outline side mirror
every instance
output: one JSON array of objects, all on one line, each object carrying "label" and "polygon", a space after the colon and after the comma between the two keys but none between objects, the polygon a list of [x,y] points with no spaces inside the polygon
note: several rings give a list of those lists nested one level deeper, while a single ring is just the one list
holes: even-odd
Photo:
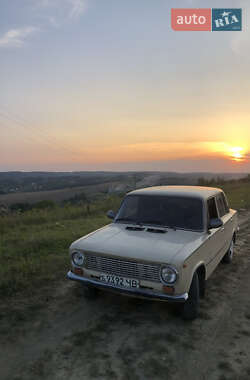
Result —
[{"label": "side mirror", "polygon": [[108,218],[113,219],[115,218],[115,214],[113,210],[109,210],[106,215]]},{"label": "side mirror", "polygon": [[208,227],[209,230],[212,229],[218,228],[222,226],[223,226],[223,221],[219,218],[214,218],[210,219],[210,221]]}]

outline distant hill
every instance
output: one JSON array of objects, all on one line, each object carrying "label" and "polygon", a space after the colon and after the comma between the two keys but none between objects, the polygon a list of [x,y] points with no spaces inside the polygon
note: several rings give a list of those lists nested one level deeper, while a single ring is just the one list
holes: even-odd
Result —
[{"label": "distant hill", "polygon": [[[197,183],[200,178],[208,180],[215,178],[219,178],[227,180],[243,178],[247,174],[239,173],[216,173],[199,172],[189,173],[167,172],[136,172],[130,171],[126,172],[98,171],[57,172],[43,172],[37,171],[31,172],[14,171],[10,172],[0,172],[0,194],[4,194],[26,192],[36,192],[56,190],[86,186],[106,184],[115,182],[119,189],[126,189],[157,185],[180,184],[192,185]],[[114,185],[110,191],[116,191]]]}]

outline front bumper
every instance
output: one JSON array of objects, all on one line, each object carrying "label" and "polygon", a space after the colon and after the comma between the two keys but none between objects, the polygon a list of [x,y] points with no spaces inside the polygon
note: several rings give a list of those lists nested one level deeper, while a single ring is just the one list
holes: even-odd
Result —
[{"label": "front bumper", "polygon": [[173,296],[162,293],[157,293],[147,289],[127,289],[119,287],[116,287],[110,284],[103,283],[95,280],[79,276],[75,274],[70,270],[67,274],[67,278],[74,281],[80,281],[83,285],[90,286],[101,289],[108,290],[130,296],[146,298],[171,302],[177,303],[181,303],[185,302],[188,298],[188,293]]}]

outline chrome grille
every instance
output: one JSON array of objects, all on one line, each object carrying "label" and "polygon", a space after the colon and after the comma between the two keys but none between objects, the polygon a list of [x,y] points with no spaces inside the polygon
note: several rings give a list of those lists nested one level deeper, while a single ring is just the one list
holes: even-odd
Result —
[{"label": "chrome grille", "polygon": [[145,264],[132,261],[127,261],[119,259],[104,256],[100,256],[87,254],[86,257],[85,268],[89,269],[110,274],[132,278],[151,281],[160,282],[160,265]]}]

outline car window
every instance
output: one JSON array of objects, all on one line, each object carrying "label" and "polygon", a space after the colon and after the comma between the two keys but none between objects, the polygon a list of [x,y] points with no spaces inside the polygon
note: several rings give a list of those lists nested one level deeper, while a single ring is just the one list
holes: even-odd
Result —
[{"label": "car window", "polygon": [[228,203],[226,197],[224,193],[221,193],[222,198],[224,205],[225,209],[225,213],[229,213],[229,208]]},{"label": "car window", "polygon": [[217,197],[217,201],[218,209],[220,217],[224,216],[226,214],[226,210],[225,205],[223,201],[222,194],[219,194]]},{"label": "car window", "polygon": [[209,220],[214,218],[218,218],[218,214],[216,205],[215,198],[210,198],[207,203],[208,205],[208,218]]}]

